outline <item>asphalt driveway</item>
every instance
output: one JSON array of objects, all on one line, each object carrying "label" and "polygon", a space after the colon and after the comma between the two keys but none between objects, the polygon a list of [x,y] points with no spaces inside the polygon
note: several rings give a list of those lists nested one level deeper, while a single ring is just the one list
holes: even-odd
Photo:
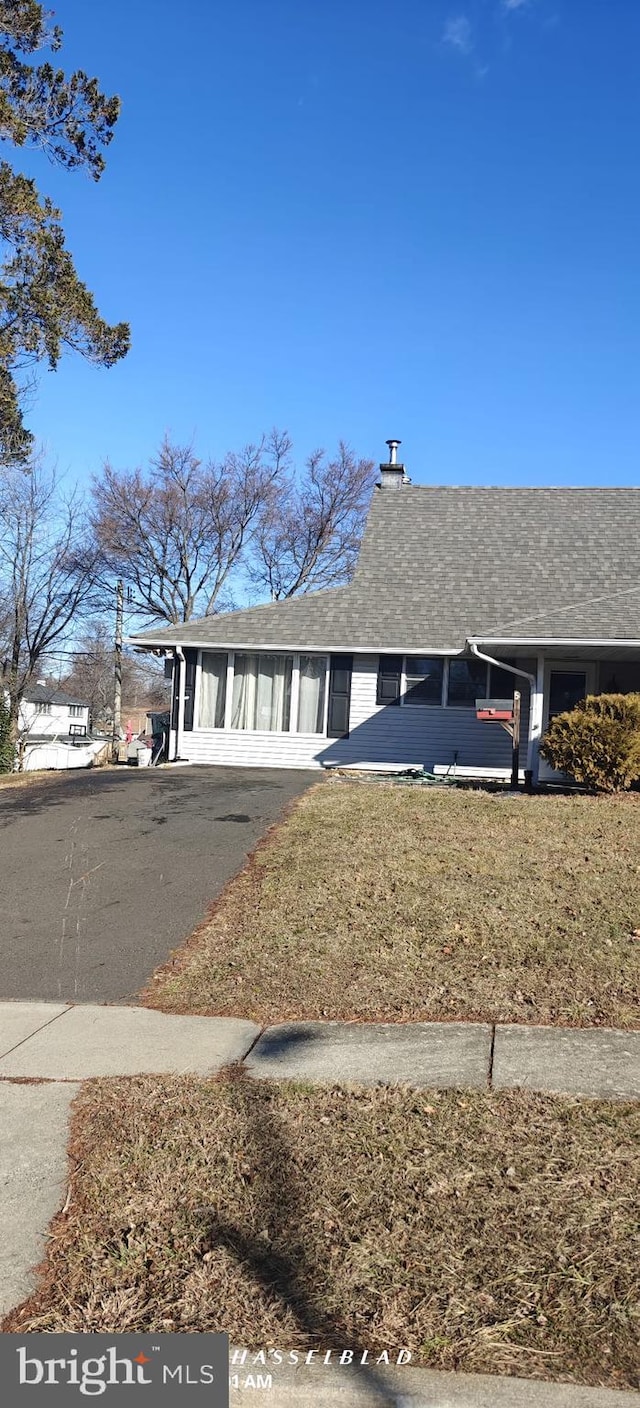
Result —
[{"label": "asphalt driveway", "polygon": [[186,767],[173,770],[116,770],[79,772],[21,787],[0,789],[0,999],[60,999],[81,1002],[129,1002],[147,982],[155,967],[205,918],[209,905],[288,802],[319,778],[318,774],[291,770]]}]

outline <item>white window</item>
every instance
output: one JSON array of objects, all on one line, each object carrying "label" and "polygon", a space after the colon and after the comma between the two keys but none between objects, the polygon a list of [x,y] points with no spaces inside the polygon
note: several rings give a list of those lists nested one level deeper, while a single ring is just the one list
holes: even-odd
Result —
[{"label": "white window", "polygon": [[202,652],[198,725],[203,728],[223,728],[225,717],[227,662],[227,653]]},{"label": "white window", "polygon": [[327,665],[327,657],[300,655],[298,722],[298,732],[320,734],[324,733],[324,721]]},{"label": "white window", "polygon": [[259,654],[235,654],[231,723],[233,729],[277,732],[289,731],[293,664],[293,656]]},{"label": "white window", "polygon": [[37,701],[35,705],[35,709],[37,713],[42,714],[50,715],[52,707],[50,702],[41,701]]},{"label": "white window", "polygon": [[84,710],[83,706],[77,705],[69,705],[69,717],[82,717]]},{"label": "white window", "polygon": [[414,706],[433,705],[438,706],[442,704],[444,662],[442,657],[406,657],[405,686],[402,704]]}]

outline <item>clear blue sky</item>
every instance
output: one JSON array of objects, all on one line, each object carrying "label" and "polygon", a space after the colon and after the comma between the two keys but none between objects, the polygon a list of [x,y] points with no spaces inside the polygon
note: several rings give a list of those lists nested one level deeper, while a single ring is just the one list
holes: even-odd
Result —
[{"label": "clear blue sky", "polygon": [[106,317],[132,322],[133,352],[116,370],[98,371],[69,356],[56,375],[43,374],[29,423],[71,475],[83,478],[107,457],[121,467],[145,461],[166,431],[216,456],[273,426],[290,429],[299,455],[343,437],[361,454],[382,459],[389,435],[403,438],[402,456],[415,482],[639,483],[640,375],[640,5],[637,0],[303,0],[90,0],[52,0],[65,33],[64,64],[85,68],[122,97],[123,112],[100,185],[38,165],[39,181],[62,205],[69,244]]}]

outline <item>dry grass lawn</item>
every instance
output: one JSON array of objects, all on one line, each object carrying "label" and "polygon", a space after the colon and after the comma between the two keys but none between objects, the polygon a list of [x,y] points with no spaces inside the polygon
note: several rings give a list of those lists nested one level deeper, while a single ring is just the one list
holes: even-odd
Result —
[{"label": "dry grass lawn", "polygon": [[0,775],[0,789],[9,789],[19,787],[27,787],[46,781],[55,781],[67,775],[65,771],[43,770],[34,770],[27,772],[19,773],[13,772]]},{"label": "dry grass lawn", "polygon": [[311,789],[226,889],[202,929],[155,978],[144,1000],[166,1010],[246,1016],[264,1022],[286,1019],[418,1020],[455,1018],[577,1025],[638,1026],[640,1014],[640,796],[515,796],[477,791],[437,790],[332,781]]},{"label": "dry grass lawn", "polygon": [[623,1387],[638,1384],[637,1290],[640,1243],[637,1214],[640,1164],[640,1112],[637,1106],[514,1093],[313,1090],[297,1085],[266,1085],[235,1075],[216,1080],[144,1077],[87,1083],[77,1102],[72,1138],[73,1172],[69,1207],[53,1224],[43,1289],[5,1322],[3,1329],[86,1332],[227,1330],[236,1345],[411,1350],[415,1364]]}]

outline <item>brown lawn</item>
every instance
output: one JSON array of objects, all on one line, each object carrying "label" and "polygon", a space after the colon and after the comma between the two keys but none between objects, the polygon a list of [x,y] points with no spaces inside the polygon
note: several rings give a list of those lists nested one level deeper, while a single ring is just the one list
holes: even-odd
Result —
[{"label": "brown lawn", "polygon": [[522,1092],[484,1093],[316,1090],[294,1085],[267,1085],[234,1075],[218,1080],[143,1077],[85,1084],[77,1103],[72,1138],[72,1179],[68,1209],[54,1221],[42,1290],[3,1324],[6,1331],[228,1331],[234,1343],[257,1349],[264,1346],[412,1350],[414,1364],[622,1387],[639,1383],[637,1299],[640,1240],[637,1215],[640,1162],[639,1107],[613,1102],[583,1102]]},{"label": "brown lawn", "polygon": [[270,836],[213,907],[210,920],[155,978],[144,1000],[165,1010],[244,1015],[265,1023],[283,1019],[437,1020],[460,1019],[629,1027],[640,1025],[640,797],[533,796],[333,781],[314,787]]},{"label": "brown lawn", "polygon": [[34,770],[27,772],[19,773],[15,772],[0,774],[0,789],[9,789],[19,787],[27,787],[46,781],[56,781],[69,775],[65,770]]}]

